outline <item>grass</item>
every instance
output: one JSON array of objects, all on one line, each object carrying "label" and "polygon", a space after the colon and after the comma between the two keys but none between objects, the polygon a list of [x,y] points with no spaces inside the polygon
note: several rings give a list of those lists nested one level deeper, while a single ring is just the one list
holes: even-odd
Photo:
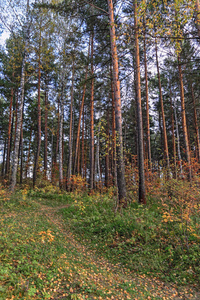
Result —
[{"label": "grass", "polygon": [[1,213],[0,228],[0,300],[11,299],[141,299],[178,299],[182,297],[186,299],[199,299],[200,267],[199,240],[200,233],[199,196],[196,187],[191,195],[191,187],[184,186],[184,192],[176,182],[170,182],[170,191],[168,185],[150,196],[146,207],[137,204],[133,197],[127,209],[115,213],[112,189],[104,195],[98,194],[91,196],[85,194],[79,195],[62,193],[54,188],[29,190],[25,187],[12,195],[7,194],[6,190],[1,189],[0,196]]}]

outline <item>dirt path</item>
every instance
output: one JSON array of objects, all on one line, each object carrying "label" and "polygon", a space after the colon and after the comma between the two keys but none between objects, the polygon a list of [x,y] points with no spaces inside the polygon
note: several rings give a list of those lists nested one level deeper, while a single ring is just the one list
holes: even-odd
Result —
[{"label": "dirt path", "polygon": [[[111,263],[104,258],[100,257],[93,251],[89,250],[85,243],[78,242],[70,231],[70,229],[65,226],[62,217],[57,212],[61,209],[68,207],[68,205],[64,205],[54,208],[42,205],[38,213],[45,216],[51,224],[55,225],[63,235],[63,241],[67,250],[70,255],[64,255],[57,260],[61,260],[64,267],[73,270],[70,274],[69,281],[72,283],[77,282],[80,288],[85,286],[86,293],[78,294],[72,288],[70,289],[71,299],[113,299],[117,300],[130,299],[165,299],[200,299],[200,294],[195,293],[193,289],[188,287],[181,288],[171,285],[167,285],[155,278],[149,278],[144,275],[140,275],[132,273],[126,269],[119,265],[115,265]],[[88,292],[92,291],[96,292],[103,295],[95,296],[88,296]],[[70,299],[63,296],[59,298],[59,295],[56,299]]]}]

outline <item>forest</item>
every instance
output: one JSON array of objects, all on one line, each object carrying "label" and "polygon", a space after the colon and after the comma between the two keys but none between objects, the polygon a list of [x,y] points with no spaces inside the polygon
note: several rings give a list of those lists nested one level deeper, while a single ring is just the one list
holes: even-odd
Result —
[{"label": "forest", "polygon": [[199,130],[200,106],[200,0],[4,0],[0,0],[0,215],[0,262],[2,266],[0,273],[0,299],[196,299],[200,299],[200,136]]}]

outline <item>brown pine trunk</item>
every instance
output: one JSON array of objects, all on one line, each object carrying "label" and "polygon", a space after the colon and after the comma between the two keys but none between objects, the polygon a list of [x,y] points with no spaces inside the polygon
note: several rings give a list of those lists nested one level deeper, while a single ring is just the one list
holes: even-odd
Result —
[{"label": "brown pine trunk", "polygon": [[35,186],[37,175],[39,159],[41,144],[41,102],[40,95],[41,77],[41,63],[40,59],[41,43],[41,29],[40,31],[40,39],[39,44],[40,42],[39,49],[38,66],[38,103],[37,107],[38,113],[38,124],[37,145],[37,149],[35,157],[35,162],[33,176],[33,189]]},{"label": "brown pine trunk", "polygon": [[[150,133],[150,129],[149,112],[149,102],[148,81],[147,64],[146,47],[146,33],[144,36],[144,58],[145,76],[145,83],[146,101],[146,118],[147,142],[148,160],[148,166],[150,170],[151,172],[152,170],[151,153],[151,148]],[[146,32],[146,27],[145,30]]]},{"label": "brown pine trunk", "polygon": [[90,177],[89,186],[91,192],[94,188],[94,70],[93,63],[94,45],[93,43],[94,39],[94,31],[92,31],[91,38],[91,78],[92,76],[91,83],[91,90],[90,109]]},{"label": "brown pine trunk", "polygon": [[165,119],[164,107],[162,93],[161,81],[160,76],[159,65],[158,56],[157,45],[157,41],[155,41],[155,46],[156,58],[157,72],[159,88],[160,102],[162,118],[163,131],[164,143],[164,152],[165,160],[167,164],[167,167],[169,173],[170,166],[169,157],[168,146],[167,135]]},{"label": "brown pine trunk", "polygon": [[47,174],[47,154],[48,138],[48,91],[47,80],[47,76],[46,74],[45,85],[45,119],[44,126],[45,124],[44,133],[44,176],[46,180]]},{"label": "brown pine trunk", "polygon": [[144,167],[144,158],[143,137],[143,126],[142,115],[141,94],[140,71],[140,62],[139,47],[138,32],[137,11],[137,0],[135,0],[134,3],[134,12],[135,32],[135,51],[136,71],[136,87],[137,91],[136,95],[137,95],[136,99],[137,103],[137,117],[138,137],[138,157],[139,177],[139,203],[146,204],[145,180]]},{"label": "brown pine trunk", "polygon": [[186,154],[188,165],[188,177],[190,182],[192,179],[191,161],[190,153],[188,136],[187,127],[186,117],[185,108],[184,90],[183,83],[183,78],[181,65],[180,61],[180,57],[178,54],[178,68],[179,72],[180,90],[181,103],[182,115],[182,125],[184,137]]},{"label": "brown pine trunk", "polygon": [[107,0],[108,4],[109,14],[110,36],[111,50],[112,61],[113,81],[114,88],[115,104],[115,117],[116,127],[117,143],[116,150],[117,156],[117,178],[118,194],[119,206],[127,206],[126,193],[125,170],[124,164],[123,151],[122,125],[121,99],[120,90],[119,72],[118,67],[118,59],[116,41],[115,28],[114,17],[114,13],[112,0]]}]

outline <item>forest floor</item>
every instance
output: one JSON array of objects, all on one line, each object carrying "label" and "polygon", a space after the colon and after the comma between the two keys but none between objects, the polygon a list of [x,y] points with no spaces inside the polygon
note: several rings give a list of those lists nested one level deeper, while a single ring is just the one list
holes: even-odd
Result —
[{"label": "forest floor", "polygon": [[[71,216],[66,223],[66,215],[73,211],[73,203],[71,197],[69,202],[66,197],[60,196],[59,200],[53,201],[56,196],[46,197],[44,199],[40,193],[35,199],[33,194],[29,199],[26,192],[17,195],[12,199],[8,199],[4,193],[4,200],[7,204],[2,206],[0,224],[0,300],[23,299],[111,299],[117,300],[130,299],[200,299],[200,295],[197,285],[189,284],[181,285],[175,284],[160,280],[155,276],[149,276],[133,270],[120,263],[120,259],[115,263],[104,255],[102,249],[99,253],[98,244],[92,245],[89,240],[77,235],[74,230],[70,228]],[[79,203],[79,209],[84,210],[83,202]]]}]

